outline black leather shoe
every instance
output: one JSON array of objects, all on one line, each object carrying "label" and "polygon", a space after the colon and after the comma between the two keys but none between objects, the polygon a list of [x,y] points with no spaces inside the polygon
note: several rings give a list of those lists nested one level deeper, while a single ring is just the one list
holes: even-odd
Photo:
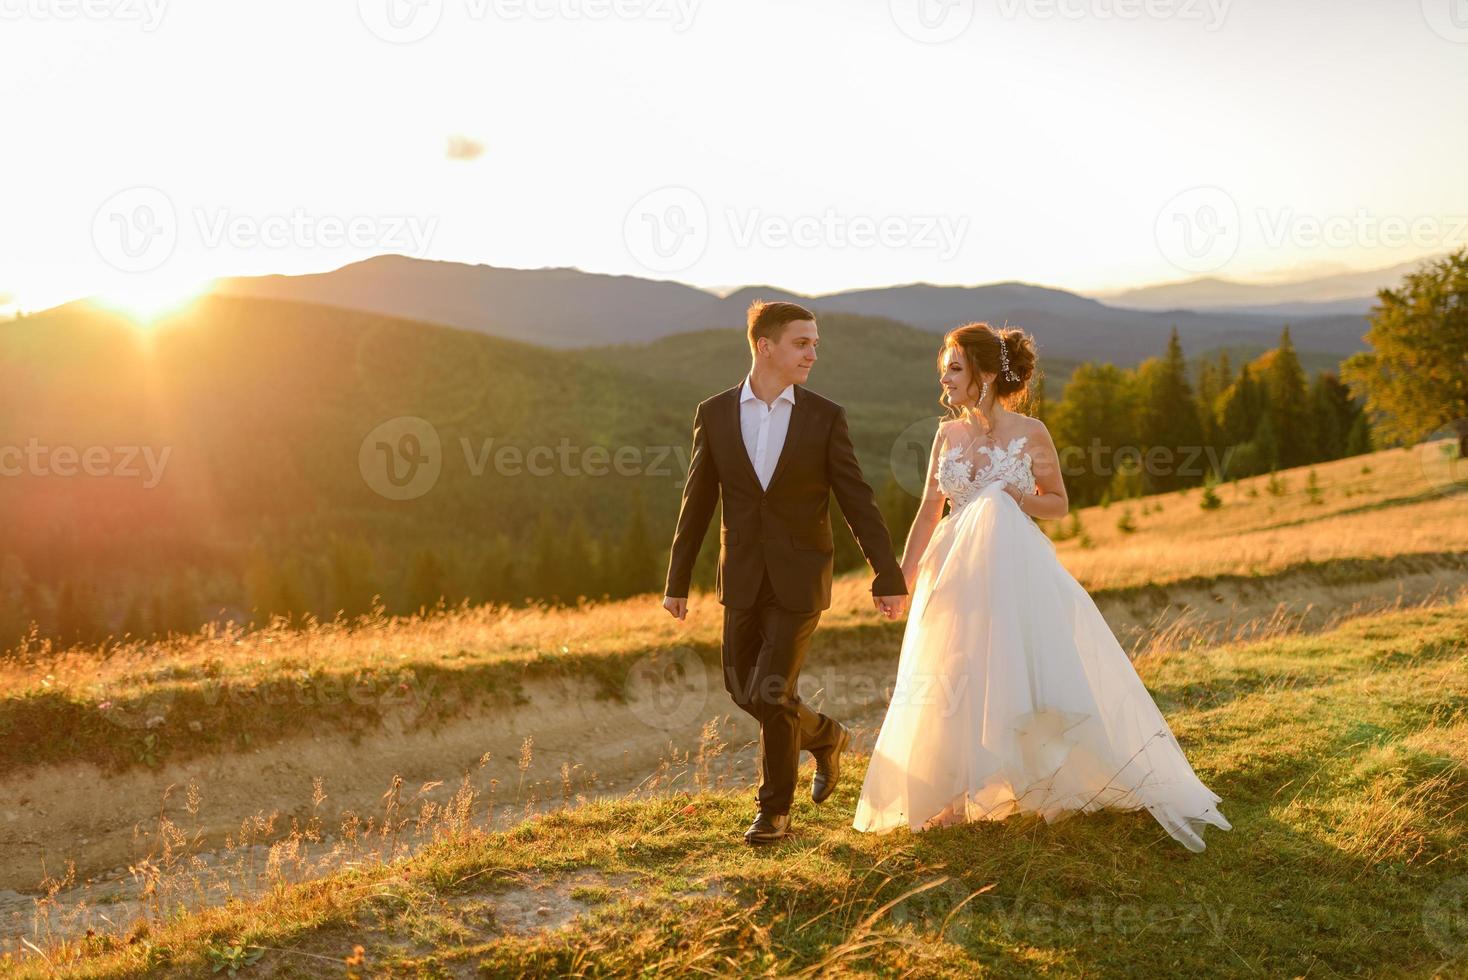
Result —
[{"label": "black leather shoe", "polygon": [[788,814],[771,815],[760,812],[752,824],[746,831],[744,836],[747,843],[754,844],[761,844],[773,842],[779,840],[787,835],[789,831],[790,818]]},{"label": "black leather shoe", "polygon": [[850,732],[838,723],[840,734],[837,744],[830,750],[816,756],[816,767],[811,786],[811,799],[818,804],[824,802],[834,792],[840,773],[840,756],[850,740]]}]

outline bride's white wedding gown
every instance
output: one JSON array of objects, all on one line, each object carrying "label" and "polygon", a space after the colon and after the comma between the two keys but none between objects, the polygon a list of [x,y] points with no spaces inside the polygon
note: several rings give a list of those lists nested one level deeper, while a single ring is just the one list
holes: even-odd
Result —
[{"label": "bride's white wedding gown", "polygon": [[1021,436],[1004,447],[978,447],[979,456],[960,446],[942,451],[935,470],[938,487],[950,502],[950,513],[939,521],[916,574],[893,694],[867,770],[853,824],[858,831],[885,832],[904,826],[914,830],[1033,811],[1050,823],[1081,811],[1146,808],[1167,831],[1190,850],[1203,851],[1202,826],[1232,827],[1215,805],[1222,800],[1198,779],[1165,721],[1088,593],[1060,563],[1052,543],[1001,486],[1005,482],[1034,493],[1032,462]]}]

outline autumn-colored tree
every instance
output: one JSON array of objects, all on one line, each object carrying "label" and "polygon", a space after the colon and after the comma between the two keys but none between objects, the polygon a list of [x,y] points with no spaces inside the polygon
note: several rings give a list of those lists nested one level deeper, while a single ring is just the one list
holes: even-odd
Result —
[{"label": "autumn-colored tree", "polygon": [[1391,443],[1413,443],[1458,420],[1468,419],[1468,246],[1408,274],[1398,289],[1380,289],[1365,338],[1371,349],[1351,356],[1343,365],[1342,377],[1365,401],[1379,435]]}]

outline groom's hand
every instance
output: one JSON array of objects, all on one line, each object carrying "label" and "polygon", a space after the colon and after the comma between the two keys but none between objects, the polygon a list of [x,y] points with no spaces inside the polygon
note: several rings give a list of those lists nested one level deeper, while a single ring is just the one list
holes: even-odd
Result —
[{"label": "groom's hand", "polygon": [[665,596],[663,600],[663,607],[675,618],[681,621],[686,619],[688,601],[686,597],[677,597]]}]

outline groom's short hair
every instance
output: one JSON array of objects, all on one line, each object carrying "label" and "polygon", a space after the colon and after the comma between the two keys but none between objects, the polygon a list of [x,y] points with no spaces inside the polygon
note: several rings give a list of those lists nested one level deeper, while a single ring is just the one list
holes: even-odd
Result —
[{"label": "groom's short hair", "polygon": [[815,321],[815,317],[810,311],[794,303],[782,301],[768,302],[756,299],[747,310],[748,340],[752,353],[757,347],[757,341],[762,337],[768,337],[774,343],[778,343],[786,325],[792,322],[807,320]]}]

